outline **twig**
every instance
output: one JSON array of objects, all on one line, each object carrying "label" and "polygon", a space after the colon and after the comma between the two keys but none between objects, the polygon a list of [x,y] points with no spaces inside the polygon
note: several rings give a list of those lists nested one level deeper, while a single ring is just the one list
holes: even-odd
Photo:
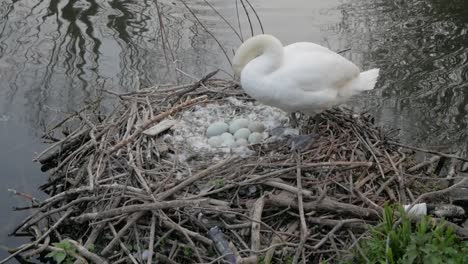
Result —
[{"label": "twig", "polygon": [[219,69],[216,70],[211,72],[206,75],[196,82],[190,87],[189,88],[178,93],[176,99],[173,100],[173,103],[175,103],[179,101],[184,95],[190,93],[194,91],[214,76],[219,72]]},{"label": "twig", "polygon": [[147,264],[151,264],[154,252],[154,241],[155,235],[156,217],[154,213],[153,212],[151,220],[150,235],[150,240],[148,248],[148,253],[149,251],[148,257]]},{"label": "twig", "polygon": [[420,163],[415,165],[407,170],[407,172],[411,172],[409,173],[416,171],[425,166],[433,164],[439,161],[441,157],[439,156],[433,156],[431,158]]},{"label": "twig", "polygon": [[[308,233],[307,225],[305,220],[304,207],[302,195],[302,179],[300,163],[301,163],[299,153],[296,153],[297,171],[296,175],[297,177],[296,182],[297,180],[297,186],[298,192],[297,190],[298,207],[300,219],[301,233],[300,243],[294,256],[293,261],[294,264],[297,264],[300,256],[303,250],[304,244],[309,234]],[[305,262],[305,259],[302,260]]]},{"label": "twig", "polygon": [[359,219],[352,219],[338,220],[330,219],[315,217],[309,217],[308,216],[307,221],[314,224],[329,226],[333,226],[333,227],[341,224],[344,226],[361,232],[367,230],[368,225],[367,225],[366,221]]},{"label": "twig", "polygon": [[264,34],[264,29],[260,18],[258,14],[253,6],[250,2],[249,0],[245,0],[250,7],[254,13],[256,17],[260,27],[262,34]]},{"label": "twig", "polygon": [[[139,263],[135,258],[130,251],[120,239],[119,240],[119,244],[121,248],[134,264],[139,264]],[[114,236],[117,236],[117,233],[114,227],[111,223],[108,223],[108,226]]]},{"label": "twig", "polygon": [[341,221],[335,226],[334,226],[332,230],[325,236],[320,240],[321,241],[312,247],[317,250],[318,249],[324,244],[325,244],[328,239],[337,231],[344,225],[343,221]]},{"label": "twig", "polygon": [[264,196],[263,196],[258,199],[257,200],[254,204],[252,212],[252,216],[251,217],[256,221],[252,221],[251,230],[251,249],[254,251],[260,250],[261,243],[260,238],[260,224],[264,205]]},{"label": "twig", "polygon": [[[370,218],[377,219],[379,214],[376,211],[371,209],[365,208],[351,204],[343,203],[334,201],[328,198],[324,198],[320,203],[314,201],[310,202],[305,202],[303,206],[306,211],[319,211],[332,212],[342,214],[347,214],[365,218]],[[289,207],[293,208],[298,209],[298,206],[294,198],[290,196],[282,194],[283,195],[273,195],[269,194],[265,196],[265,202],[268,204],[281,207]]]},{"label": "twig", "polygon": [[[272,260],[274,252],[276,247],[273,247],[273,245],[280,244],[281,242],[281,240],[277,237],[273,237],[271,244],[269,248],[271,248],[266,252],[265,256],[264,261],[265,264],[270,264]],[[297,221],[290,223],[289,226],[287,228],[286,233],[292,233],[296,230],[299,225],[299,222]],[[285,237],[283,237],[283,241],[285,241],[288,239]]]},{"label": "twig", "polygon": [[180,0],[182,3],[194,17],[198,22],[203,29],[213,38],[218,45],[225,56],[229,64],[232,65],[231,61],[227,53],[223,47],[223,46],[219,41],[206,27],[199,19],[195,13],[193,11],[186,3],[184,0]]},{"label": "twig", "polygon": [[145,212],[138,212],[136,213],[135,213],[129,217],[127,217],[127,222],[124,227],[122,227],[119,231],[114,237],[101,252],[102,255],[108,255],[115,245],[116,244],[120,241],[120,239],[135,222],[143,216]]},{"label": "twig", "polygon": [[254,32],[252,22],[248,11],[243,1],[244,0],[239,0],[241,3],[243,7],[245,13],[248,20],[251,32],[251,36],[254,36]]},{"label": "twig", "polygon": [[227,19],[215,9],[213,5],[212,5],[206,0],[202,0],[222,19],[222,20],[229,26],[234,33],[239,39],[239,40],[243,41],[241,36],[239,34]]},{"label": "twig", "polygon": [[83,246],[77,242],[73,240],[69,239],[64,240],[67,241],[72,244],[79,253],[86,258],[94,262],[94,263],[98,263],[107,264],[108,262],[107,260],[91,252]]},{"label": "twig", "polygon": [[[172,227],[170,228],[174,228],[184,235],[184,236],[187,240],[194,251],[196,256],[197,256],[199,262],[202,262],[202,259],[198,249],[197,248],[187,232],[188,230],[182,227],[181,226],[170,219],[164,212],[160,211],[159,210],[161,217],[165,217],[165,221],[164,221],[167,225],[167,223]],[[210,241],[210,246],[211,244],[211,239]]]},{"label": "twig", "polygon": [[160,200],[164,200],[172,195],[177,192],[197,181],[203,178],[204,177],[209,176],[211,172],[220,168],[233,161],[235,159],[233,158],[228,158],[200,172],[185,180],[176,186],[172,188],[171,189],[157,195],[156,194],[156,199],[162,201]]},{"label": "twig", "polygon": [[[270,180],[272,181],[267,181],[263,183],[263,184],[276,188],[288,191],[288,192],[296,194],[299,191],[297,187],[292,186],[278,181],[274,181]],[[311,191],[302,189],[302,195],[307,198],[312,198],[313,194]]]},{"label": "twig", "polygon": [[202,97],[195,98],[179,104],[179,105],[175,106],[169,110],[158,115],[144,122],[141,126],[136,129],[136,131],[127,138],[121,141],[107,151],[108,156],[113,153],[135,140],[137,136],[138,136],[145,130],[155,123],[179,111],[184,108],[194,105],[194,104],[202,102],[206,98],[202,96]]},{"label": "twig", "polygon": [[405,192],[405,187],[404,180],[401,176],[401,171],[399,171],[390,155],[387,151],[388,150],[384,150],[384,152],[390,163],[395,173],[397,181],[398,181],[400,198],[400,203],[406,204],[407,202],[407,200]]},{"label": "twig", "polygon": [[457,183],[447,188],[440,190],[430,192],[422,194],[415,200],[414,200],[406,210],[408,212],[418,203],[428,198],[444,194],[449,192],[457,188],[462,185],[466,182],[468,182],[468,177],[465,177]]},{"label": "twig", "polygon": [[456,155],[430,150],[425,149],[411,146],[396,142],[392,141],[387,141],[387,143],[398,146],[413,150],[414,150],[427,153],[436,155],[447,158],[457,159],[463,161],[468,162],[468,159]]},{"label": "twig", "polygon": [[38,245],[44,238],[48,237],[50,233],[58,227],[64,220],[68,218],[68,217],[73,211],[73,209],[69,209],[68,211],[61,216],[59,220],[42,235],[33,242],[23,246],[18,250],[1,261],[0,260],[0,264],[5,263],[14,257],[23,252],[33,247]]},{"label": "twig", "polygon": [[177,230],[184,234],[187,238],[192,237],[197,240],[205,244],[206,245],[210,246],[212,245],[212,241],[208,238],[203,236],[200,234],[196,232],[194,232],[185,228],[166,217],[168,219],[163,220],[163,224],[167,226],[166,227]]},{"label": "twig", "polygon": [[175,200],[163,202],[156,202],[144,204],[132,205],[116,208],[101,212],[89,213],[85,213],[80,215],[76,217],[72,217],[71,220],[81,223],[85,221],[107,218],[119,215],[127,214],[142,211],[149,211],[159,209],[175,208],[184,207],[191,207],[198,206],[196,207],[204,206],[209,207],[210,205],[208,204],[209,200],[207,199],[199,199],[197,200]]}]

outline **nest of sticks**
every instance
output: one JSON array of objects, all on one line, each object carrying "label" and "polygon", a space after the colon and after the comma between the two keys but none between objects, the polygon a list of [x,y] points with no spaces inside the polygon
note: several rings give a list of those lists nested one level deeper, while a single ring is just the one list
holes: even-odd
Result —
[{"label": "nest of sticks", "polygon": [[[339,261],[365,233],[369,225],[377,224],[385,203],[415,204],[419,202],[448,202],[439,197],[465,182],[456,177],[449,181],[435,177],[434,172],[441,160],[459,157],[409,147],[392,140],[388,133],[376,127],[371,116],[350,111],[334,109],[321,114],[321,121],[311,144],[300,152],[291,150],[287,140],[250,146],[256,153],[247,157],[227,156],[219,162],[201,155],[183,165],[169,154],[175,150],[170,144],[163,149],[158,143],[161,136],[147,136],[142,132],[169,117],[174,118],[195,106],[213,102],[222,102],[230,95],[242,100],[250,100],[234,82],[214,79],[211,74],[197,82],[184,86],[149,88],[126,94],[114,94],[119,102],[114,111],[105,115],[100,114],[96,105],[88,106],[56,125],[54,129],[68,127],[71,132],[56,140],[37,159],[49,173],[49,181],[40,188],[50,197],[31,206],[35,210],[13,231],[13,235],[32,236],[32,242],[12,250],[10,257],[44,257],[47,253],[65,251],[54,243],[66,241],[75,249],[68,253],[78,263],[256,263],[261,259],[266,263],[283,263],[287,261],[317,263],[322,260]],[[312,121],[302,120],[300,133],[307,134],[313,127]],[[415,158],[416,152],[429,152],[434,156],[421,162]],[[467,236],[467,230],[450,222],[460,236]],[[49,130],[50,139],[55,134]]]}]

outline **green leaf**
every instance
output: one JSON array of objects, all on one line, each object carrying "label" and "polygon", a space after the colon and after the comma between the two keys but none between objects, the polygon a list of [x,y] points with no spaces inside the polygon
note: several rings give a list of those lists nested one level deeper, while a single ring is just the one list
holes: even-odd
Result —
[{"label": "green leaf", "polygon": [[96,249],[94,244],[90,244],[87,248],[90,252],[95,252]]},{"label": "green leaf", "polygon": [[57,254],[55,254],[53,258],[54,258],[55,261],[59,264],[63,262],[67,256],[65,252],[57,252]]},{"label": "green leaf", "polygon": [[[371,228],[367,238],[360,241],[358,245],[360,250],[354,250],[353,262],[345,261],[345,263],[364,263],[368,262],[372,263],[393,264],[391,263],[406,264],[464,264],[468,263],[468,241],[461,242],[455,234],[454,230],[442,222],[436,222],[429,216],[423,217],[414,225],[401,206],[391,207],[385,204],[383,214],[379,224]],[[396,222],[395,212],[397,209],[400,213],[400,217],[399,222]]]}]

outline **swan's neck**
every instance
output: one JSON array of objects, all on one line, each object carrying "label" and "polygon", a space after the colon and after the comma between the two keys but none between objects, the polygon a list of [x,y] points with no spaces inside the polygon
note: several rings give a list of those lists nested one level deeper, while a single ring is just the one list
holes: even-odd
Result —
[{"label": "swan's neck", "polygon": [[279,68],[281,66],[283,58],[283,50],[282,46],[279,50],[268,49],[259,56],[253,60],[252,60],[248,66],[255,66],[253,67],[248,67],[249,69],[258,73],[259,74],[265,74],[265,75],[273,72]]},{"label": "swan's neck", "polygon": [[267,35],[259,35],[249,39],[241,45],[237,51],[233,61],[233,66],[236,74],[238,75],[248,66],[249,71],[254,71],[258,74],[267,74],[274,71],[280,67],[283,59],[283,46],[281,42],[273,36]]}]

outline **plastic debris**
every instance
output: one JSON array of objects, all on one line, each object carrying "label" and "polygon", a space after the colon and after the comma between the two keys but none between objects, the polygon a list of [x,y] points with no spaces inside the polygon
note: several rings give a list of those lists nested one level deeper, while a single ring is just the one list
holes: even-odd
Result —
[{"label": "plastic debris", "polygon": [[[404,208],[408,215],[416,216],[427,215],[427,207],[426,203],[418,203],[420,204],[415,204],[410,210],[409,207],[411,206],[409,205],[405,205]],[[409,208],[409,211],[408,210]]]},{"label": "plastic debris", "polygon": [[226,261],[230,263],[235,264],[237,263],[236,257],[234,253],[230,247],[229,248],[229,243],[225,238],[223,233],[218,226],[216,226],[211,228],[208,232],[208,236],[212,239],[215,244],[215,247],[220,255],[223,256]]}]

